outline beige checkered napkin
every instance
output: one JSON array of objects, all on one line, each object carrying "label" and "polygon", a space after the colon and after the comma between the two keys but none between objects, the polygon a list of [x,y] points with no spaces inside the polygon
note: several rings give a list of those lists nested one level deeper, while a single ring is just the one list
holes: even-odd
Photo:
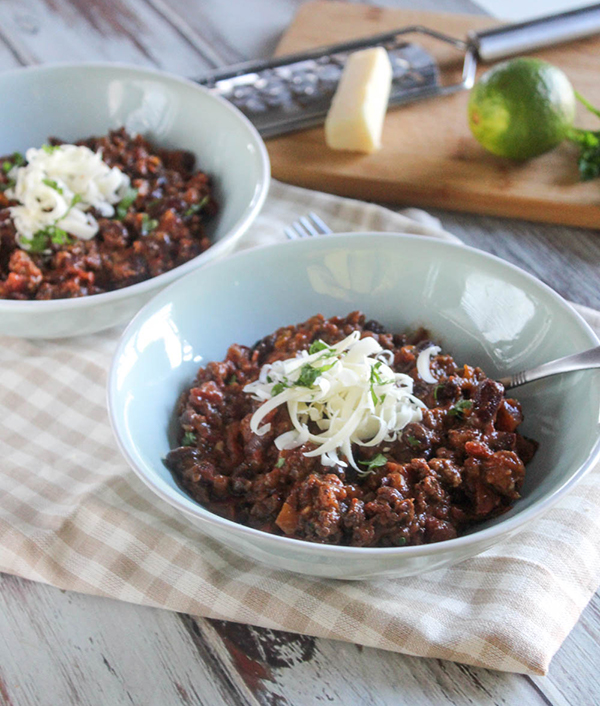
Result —
[{"label": "beige checkered napkin", "polygon": [[[457,566],[410,579],[355,582],[319,580],[271,570],[237,556],[196,532],[175,510],[155,499],[119,456],[107,419],[104,394],[106,371],[120,331],[113,331],[80,339],[52,342],[2,339],[0,347],[0,570],[65,588],[173,610],[350,641],[410,654],[449,659],[507,671],[545,673],[551,658],[569,632],[600,580],[600,469],[596,469],[559,505],[514,539]],[[281,239],[282,226],[309,209],[319,212],[336,230],[403,230],[449,238],[434,220],[418,213],[419,222],[375,206],[274,184],[269,202],[245,245]],[[600,331],[600,315],[588,310],[582,313]]]}]

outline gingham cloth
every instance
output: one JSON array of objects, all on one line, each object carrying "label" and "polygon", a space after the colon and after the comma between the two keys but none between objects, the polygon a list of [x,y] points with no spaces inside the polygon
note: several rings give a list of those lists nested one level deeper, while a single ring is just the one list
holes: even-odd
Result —
[{"label": "gingham cloth", "polygon": [[[269,569],[236,555],[202,535],[172,508],[155,497],[137,478],[119,454],[109,426],[105,404],[106,374],[120,329],[82,338],[51,342],[3,338],[0,347],[0,570],[63,588],[188,613],[348,641],[414,655],[446,659],[507,671],[542,674],[600,582],[600,468],[596,468],[555,508],[511,540],[456,566],[409,579],[350,582],[316,579]],[[267,204],[242,246],[282,240],[282,227],[309,209],[317,212],[336,230],[375,230],[417,233],[452,239],[435,220],[420,212],[400,215],[383,208],[274,183]],[[600,314],[583,309],[584,316],[599,332]]]}]

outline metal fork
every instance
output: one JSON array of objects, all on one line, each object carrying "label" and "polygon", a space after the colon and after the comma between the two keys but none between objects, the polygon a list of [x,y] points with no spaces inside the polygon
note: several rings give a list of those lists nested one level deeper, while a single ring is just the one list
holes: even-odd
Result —
[{"label": "metal fork", "polygon": [[543,378],[559,374],[600,367],[600,347],[596,347],[580,353],[571,355],[552,361],[543,364],[525,371],[521,371],[504,378],[500,378],[499,381],[507,390]]},{"label": "metal fork", "polygon": [[319,216],[313,212],[309,212],[307,215],[300,218],[289,226],[284,228],[284,232],[288,239],[293,240],[301,238],[314,237],[322,235],[328,235],[333,232]]},{"label": "metal fork", "polygon": [[[600,367],[600,346],[583,352],[546,363],[531,369],[518,372],[498,380],[508,390],[525,384],[532,381],[559,374]],[[291,240],[329,235],[333,232],[319,216],[313,212],[309,212],[306,216],[300,218],[284,229],[285,235]]]}]

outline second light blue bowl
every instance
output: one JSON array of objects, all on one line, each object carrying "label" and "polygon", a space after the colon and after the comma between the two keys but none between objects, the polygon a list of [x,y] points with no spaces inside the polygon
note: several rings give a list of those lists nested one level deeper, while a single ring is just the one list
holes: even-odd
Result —
[{"label": "second light blue bowl", "polygon": [[108,394],[111,419],[120,447],[135,472],[157,494],[157,503],[168,502],[204,532],[236,551],[277,568],[333,578],[366,578],[409,575],[447,565],[480,552],[532,522],[583,477],[600,452],[600,371],[587,371],[539,381],[514,392],[522,402],[526,418],[522,432],[540,442],[540,449],[528,469],[521,498],[510,512],[484,524],[466,536],[438,544],[381,549],[327,546],[270,535],[220,518],[194,502],[177,485],[162,462],[173,441],[169,434],[178,395],[191,384],[200,365],[224,357],[230,343],[251,344],[283,325],[300,322],[315,314],[344,315],[358,308],[394,332],[423,325],[459,363],[478,365],[491,377],[501,376],[599,344],[598,339],[577,313],[552,290],[524,271],[480,251],[419,236],[368,233],[331,236],[247,251],[194,272],[162,292],[143,309],[126,330],[116,353],[110,375]]}]

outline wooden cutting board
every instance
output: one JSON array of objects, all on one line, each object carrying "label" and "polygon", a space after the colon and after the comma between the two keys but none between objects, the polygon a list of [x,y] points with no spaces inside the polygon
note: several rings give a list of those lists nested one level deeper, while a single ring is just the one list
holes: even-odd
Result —
[{"label": "wooden cutting board", "polygon": [[[389,111],[386,120],[381,151],[371,155],[339,152],[326,148],[322,127],[267,141],[274,177],[289,183],[357,198],[397,204],[441,208],[587,227],[600,228],[600,179],[582,184],[578,179],[575,147],[565,143],[552,152],[527,163],[516,163],[495,157],[483,150],[471,135],[467,123],[468,93],[464,91],[452,96],[434,98]],[[493,20],[481,17],[379,8],[325,0],[316,0],[303,5],[277,48],[278,55],[365,36],[419,23],[463,39],[468,30],[491,26]],[[600,105],[600,36],[538,52],[534,54],[561,67],[567,74],[575,87],[595,105]],[[415,35],[415,41],[435,52],[445,73],[457,74],[462,64],[462,56],[447,46]],[[577,125],[600,129],[599,120],[582,109],[578,113]]]}]

